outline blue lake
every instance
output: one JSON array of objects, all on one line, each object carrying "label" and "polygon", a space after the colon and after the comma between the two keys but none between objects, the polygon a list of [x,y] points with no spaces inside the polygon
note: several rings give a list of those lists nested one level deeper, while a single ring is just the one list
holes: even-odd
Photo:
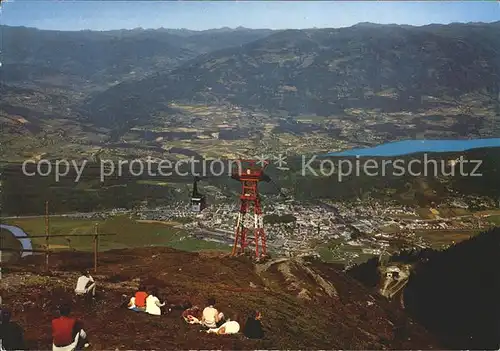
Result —
[{"label": "blue lake", "polygon": [[496,147],[500,147],[500,138],[488,138],[486,139],[447,140],[407,140],[382,144],[374,147],[345,150],[340,152],[332,152],[325,155],[326,156],[395,156],[406,155],[415,153],[430,152],[459,152],[479,148]]}]

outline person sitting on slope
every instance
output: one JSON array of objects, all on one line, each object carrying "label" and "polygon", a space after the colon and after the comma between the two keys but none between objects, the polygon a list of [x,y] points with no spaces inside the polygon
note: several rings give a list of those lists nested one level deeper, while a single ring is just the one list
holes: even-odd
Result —
[{"label": "person sitting on slope", "polygon": [[154,315],[161,315],[161,308],[165,306],[165,302],[161,303],[158,297],[158,291],[155,287],[151,293],[146,299],[146,307],[145,312]]},{"label": "person sitting on slope", "polygon": [[202,315],[201,310],[198,306],[184,306],[187,307],[182,314],[183,319],[188,323],[191,324],[200,324],[201,322]]},{"label": "person sitting on slope", "polygon": [[247,338],[256,339],[262,339],[264,336],[264,334],[261,322],[261,313],[258,311],[253,311],[248,318],[245,324],[243,333]]},{"label": "person sitting on slope", "polygon": [[148,293],[146,292],[146,288],[145,286],[141,284],[138,290],[135,294],[135,296],[131,298],[129,305],[129,309],[139,312],[145,312],[146,310],[146,300],[148,296]]},{"label": "person sitting on slope", "polygon": [[95,292],[96,284],[93,278],[88,271],[84,271],[80,277],[78,278],[77,283],[75,290],[75,293],[80,296],[85,295],[91,293],[92,297],[95,298]]},{"label": "person sitting on slope", "polygon": [[24,334],[22,327],[17,323],[11,321],[11,314],[10,310],[3,308],[0,311],[0,350],[7,351],[20,350],[24,350],[25,348],[24,338],[23,334]]},{"label": "person sitting on slope", "polygon": [[209,298],[207,302],[208,306],[203,310],[202,315],[202,319],[201,324],[206,327],[209,328],[216,328],[220,326],[224,323],[224,315],[217,310],[214,306],[215,306],[215,299],[213,298]]},{"label": "person sitting on slope", "polygon": [[56,319],[52,320],[52,330],[53,344],[52,351],[70,351],[79,350],[90,346],[87,339],[87,335],[83,329],[82,323],[76,319],[69,316],[71,311],[70,307],[68,305],[64,305],[59,308],[60,313],[60,317]]}]

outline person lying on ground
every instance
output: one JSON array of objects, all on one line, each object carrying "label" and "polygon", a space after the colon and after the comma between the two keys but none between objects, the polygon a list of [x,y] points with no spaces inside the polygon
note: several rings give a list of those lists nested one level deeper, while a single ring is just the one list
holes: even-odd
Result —
[{"label": "person lying on ground", "polygon": [[227,319],[222,325],[217,328],[211,328],[207,330],[207,333],[216,333],[217,335],[234,334],[238,333],[240,330],[240,325],[237,321],[237,317],[236,316],[234,320]]},{"label": "person lying on ground", "polygon": [[84,271],[77,281],[77,284],[75,289],[75,293],[78,295],[86,295],[90,293],[95,299],[95,294],[96,284],[93,278],[88,271]]},{"label": "person lying on ground", "polygon": [[148,296],[148,294],[146,291],[146,287],[142,284],[137,292],[136,292],[134,297],[132,297],[130,302],[132,303],[132,299],[133,301],[133,306],[130,306],[130,303],[129,305],[129,309],[139,312],[143,312],[146,311],[146,300]]},{"label": "person lying on ground", "polygon": [[248,317],[248,318],[245,324],[243,333],[247,338],[256,339],[261,339],[264,337],[264,333],[261,322],[262,314],[258,311],[253,311]]},{"label": "person lying on ground", "polygon": [[146,299],[146,307],[145,312],[146,312],[153,315],[161,315],[161,308],[165,306],[166,304],[165,302],[161,303],[158,297],[158,291],[155,287],[152,292]]},{"label": "person lying on ground", "polygon": [[59,310],[60,314],[60,317],[52,320],[52,332],[53,344],[52,351],[69,351],[80,350],[90,346],[85,330],[84,332],[82,322],[70,316],[71,308],[67,305],[62,305]]},{"label": "person lying on ground", "polygon": [[202,313],[201,309],[197,306],[192,306],[188,308],[182,313],[183,320],[184,319],[187,323],[192,324],[199,324],[201,323]]},{"label": "person lying on ground", "polygon": [[0,349],[4,351],[19,350],[25,350],[24,336],[23,335],[24,333],[22,327],[18,324],[11,321],[11,312],[5,308],[0,311],[0,340],[1,342]]},{"label": "person lying on ground", "polygon": [[203,309],[202,316],[201,324],[208,328],[217,328],[225,322],[223,313],[219,312],[215,307],[215,298],[209,298],[207,302],[208,306]]}]

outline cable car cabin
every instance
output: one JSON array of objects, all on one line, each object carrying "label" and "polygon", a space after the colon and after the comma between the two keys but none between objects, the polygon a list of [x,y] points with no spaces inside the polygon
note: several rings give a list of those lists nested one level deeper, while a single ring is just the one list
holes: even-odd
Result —
[{"label": "cable car cabin", "polygon": [[201,212],[205,207],[206,209],[206,201],[205,196],[199,193],[198,190],[197,183],[200,179],[196,176],[193,183],[193,188],[191,200],[191,208],[193,212]]},{"label": "cable car cabin", "polygon": [[205,207],[206,209],[206,201],[204,196],[201,196],[197,197],[192,197],[191,200],[191,210],[194,212],[201,212]]}]

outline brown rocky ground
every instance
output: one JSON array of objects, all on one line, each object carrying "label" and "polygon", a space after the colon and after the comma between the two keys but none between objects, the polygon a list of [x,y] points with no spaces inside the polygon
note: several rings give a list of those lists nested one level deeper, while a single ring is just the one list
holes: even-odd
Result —
[{"label": "brown rocky ground", "polygon": [[[214,253],[191,253],[165,248],[114,250],[100,255],[99,272],[93,275],[98,283],[99,298],[94,302],[76,301],[72,293],[79,270],[92,267],[93,255],[84,253],[61,253],[50,256],[51,272],[43,272],[44,256],[32,256],[22,261],[4,266],[0,289],[3,305],[12,309],[14,318],[24,327],[28,346],[32,349],[49,349],[51,344],[50,320],[56,315],[57,306],[63,302],[72,302],[74,315],[82,319],[91,339],[94,349],[329,349],[430,349],[439,347],[428,332],[410,320],[398,306],[391,304],[334,266],[297,259],[272,262],[255,266],[247,257],[232,258]],[[201,306],[209,296],[215,296],[219,309],[229,316],[244,322],[243,317],[252,309],[261,309],[266,336],[264,340],[254,341],[245,339],[242,335],[222,336],[202,334],[199,327],[185,324],[178,309],[159,317],[131,312],[122,306],[137,287],[139,280],[158,287],[162,296],[170,303],[177,304],[188,300]]]}]

